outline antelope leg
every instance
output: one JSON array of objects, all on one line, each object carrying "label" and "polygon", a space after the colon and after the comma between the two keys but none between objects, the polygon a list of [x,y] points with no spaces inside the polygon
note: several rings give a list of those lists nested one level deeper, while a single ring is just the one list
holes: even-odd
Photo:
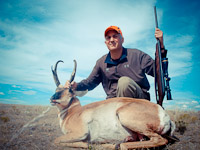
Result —
[{"label": "antelope leg", "polygon": [[79,142],[85,140],[86,140],[86,139],[88,135],[89,134],[83,134],[78,136],[77,133],[72,133],[70,134],[66,134],[59,137],[55,139],[54,143],[57,144],[66,143],[70,143]]},{"label": "antelope leg", "polygon": [[157,147],[167,144],[168,141],[166,139],[159,135],[155,133],[152,133],[155,135],[151,137],[150,140],[147,141],[133,142],[124,143],[120,144],[120,146],[121,150],[127,150],[137,148],[146,148]]}]

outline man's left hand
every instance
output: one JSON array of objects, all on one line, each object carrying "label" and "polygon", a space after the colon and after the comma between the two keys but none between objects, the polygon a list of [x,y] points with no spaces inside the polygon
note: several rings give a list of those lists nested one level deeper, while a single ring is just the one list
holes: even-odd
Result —
[{"label": "man's left hand", "polygon": [[158,28],[156,28],[155,31],[155,38],[158,39],[159,39],[161,46],[161,48],[164,48],[163,36],[163,32]]}]

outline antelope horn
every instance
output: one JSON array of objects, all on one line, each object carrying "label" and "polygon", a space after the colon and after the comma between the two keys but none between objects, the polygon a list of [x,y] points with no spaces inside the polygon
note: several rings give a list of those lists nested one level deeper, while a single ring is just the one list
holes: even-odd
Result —
[{"label": "antelope horn", "polygon": [[55,65],[54,70],[53,69],[53,65],[51,68],[53,75],[54,80],[57,87],[60,85],[60,82],[57,75],[57,66],[59,62],[63,62],[64,63],[62,60],[58,60],[60,61],[57,61]]},{"label": "antelope horn", "polygon": [[69,81],[70,83],[74,80],[76,72],[77,64],[76,60],[74,60],[74,69],[72,73]]}]

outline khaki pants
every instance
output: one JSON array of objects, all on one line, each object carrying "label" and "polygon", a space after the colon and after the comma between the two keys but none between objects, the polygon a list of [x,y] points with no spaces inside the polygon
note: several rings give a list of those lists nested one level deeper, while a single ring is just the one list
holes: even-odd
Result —
[{"label": "khaki pants", "polygon": [[118,81],[117,92],[117,97],[126,97],[137,98],[146,99],[150,100],[150,98],[148,94],[149,93],[144,93],[138,84],[130,78],[125,76],[121,77]]}]

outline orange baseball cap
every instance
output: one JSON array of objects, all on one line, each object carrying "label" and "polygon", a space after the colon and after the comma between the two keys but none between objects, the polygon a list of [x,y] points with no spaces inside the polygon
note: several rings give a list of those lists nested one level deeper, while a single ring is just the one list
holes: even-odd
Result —
[{"label": "orange baseball cap", "polygon": [[109,32],[107,31],[113,30],[117,31],[120,35],[121,33],[122,38],[123,37],[122,32],[120,28],[116,26],[109,26],[105,31],[104,36],[107,36],[105,35]]}]

